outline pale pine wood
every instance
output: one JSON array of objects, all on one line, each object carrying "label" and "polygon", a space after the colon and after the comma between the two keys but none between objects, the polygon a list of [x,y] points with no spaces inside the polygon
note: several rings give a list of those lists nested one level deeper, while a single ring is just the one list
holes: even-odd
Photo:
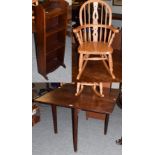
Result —
[{"label": "pale pine wood", "polygon": [[79,46],[78,51],[79,53],[88,54],[108,54],[113,52],[113,48],[106,43],[100,42],[91,42],[93,43],[89,42],[86,42],[84,43]]},{"label": "pale pine wood", "polygon": [[[92,88],[94,92],[97,96],[104,97],[103,90],[103,83],[102,82],[98,83],[94,82],[96,83],[82,82],[78,82],[77,85],[77,89],[75,95],[77,96],[81,94],[84,88],[84,86],[88,86],[92,87]],[[97,86],[99,87],[99,91],[98,93]]]},{"label": "pale pine wood", "polygon": [[113,79],[115,79],[115,75],[113,73],[113,65],[112,54],[109,54],[109,67],[110,73]]},{"label": "pale pine wood", "polygon": [[[87,24],[90,23],[88,24],[93,24],[93,20],[92,22],[85,22],[84,24],[83,18],[84,20],[83,16],[85,9],[83,8],[87,8],[88,12],[88,13],[85,19],[91,19],[93,14],[89,9],[90,8],[94,8],[96,5],[98,9],[100,7],[107,8],[107,15],[106,19],[107,18],[106,20],[109,22],[107,23],[106,23],[107,25],[111,25],[112,21],[112,11],[110,6],[105,2],[101,0],[90,0],[88,1],[87,1],[81,6],[79,14],[80,20],[80,25],[83,25],[87,23]],[[96,12],[98,17],[100,16],[102,17],[103,15],[103,10],[99,12]],[[102,22],[99,22],[98,20],[97,24],[105,24],[104,21],[102,19]],[[102,16],[101,16],[101,12],[102,12]],[[97,10],[96,8],[95,10]]]},{"label": "pale pine wood", "polygon": [[[104,44],[106,42],[107,30],[105,27],[104,36]],[[107,25],[107,8],[104,10],[106,10],[105,17],[105,25]]]},{"label": "pale pine wood", "polygon": [[102,83],[99,83],[99,91],[98,93],[96,86],[98,85],[94,84],[93,87],[93,89],[96,95],[101,96],[99,97],[104,97],[103,90],[103,88]]},{"label": "pale pine wood", "polygon": [[[79,39],[81,43],[79,44],[83,44],[83,42],[88,42],[83,39],[84,37],[84,35],[82,35],[82,32],[90,28],[90,30],[92,30],[90,35],[92,36],[94,32],[94,31],[96,32],[95,28],[96,30],[97,28],[97,30],[100,28],[103,32],[106,28],[107,31],[109,31],[109,33],[107,33],[106,40],[109,40],[105,42],[108,42],[109,45],[107,46],[110,46],[115,36],[115,34],[119,32],[119,30],[110,25],[105,25],[97,24],[99,25],[90,24],[87,24],[79,26],[77,28],[73,29],[73,31],[75,34],[79,42]],[[104,42],[105,38],[104,40],[102,39],[103,40],[98,39],[96,42]],[[95,41],[88,41],[90,42],[94,42]],[[98,33],[100,31],[97,31]],[[94,38],[93,40],[95,40]]]},{"label": "pale pine wood", "polygon": [[32,0],[32,4],[33,6],[37,6],[39,4],[38,0]]},{"label": "pale pine wood", "polygon": [[[84,65],[83,67],[83,63],[80,63],[86,60],[103,60],[107,59],[108,64],[109,63],[108,67],[107,65],[105,66],[108,71],[111,75],[114,80],[115,78],[115,76],[113,72],[113,64],[112,57],[113,49],[111,46],[112,43],[115,36],[116,35],[114,34],[119,32],[119,30],[114,28],[114,27],[106,25],[95,25],[89,24],[91,25],[86,25],[80,26],[72,31],[76,34],[78,40],[79,40],[80,45],[78,49],[79,54],[85,54],[85,55],[89,54],[89,55],[93,54],[97,54],[101,57],[87,58],[89,59],[82,59],[84,58],[80,56],[79,65],[79,73],[77,77],[77,79],[80,79],[80,77],[85,67]],[[95,27],[92,36],[94,37],[93,41],[85,41],[86,39],[83,40],[83,36],[82,33],[83,29],[91,28],[94,27]],[[105,38],[104,37],[104,41],[99,41],[97,40],[98,38],[97,32],[99,28],[102,28],[107,30],[105,31],[109,30],[109,35],[107,39],[107,42],[105,42]],[[107,55],[107,57],[104,56]],[[108,58],[109,57],[111,58]]]},{"label": "pale pine wood", "polygon": [[79,96],[83,90],[84,86],[82,85],[80,84],[82,83],[77,83],[77,87],[76,94],[74,95]]},{"label": "pale pine wood", "polygon": [[[89,55],[85,55],[83,59],[83,54],[80,54],[79,61],[79,73],[77,77],[78,80],[81,76],[81,75],[83,72],[85,68],[89,58]],[[85,61],[84,62],[84,60],[85,60]]]},{"label": "pale pine wood", "polygon": [[[80,26],[74,29],[73,30],[78,41],[80,45],[78,49],[78,53],[80,54],[79,61],[79,72],[77,76],[78,81],[79,80],[86,66],[88,60],[90,60],[97,61],[102,60],[105,67],[112,77],[115,80],[115,76],[113,72],[113,63],[112,56],[113,50],[112,46],[111,46],[115,36],[115,34],[119,32],[119,30],[115,28],[111,25],[112,21],[112,11],[110,7],[106,2],[99,0],[89,0],[82,5],[80,9],[79,15],[80,19]],[[91,55],[91,57],[87,56],[87,58],[86,55]]]}]

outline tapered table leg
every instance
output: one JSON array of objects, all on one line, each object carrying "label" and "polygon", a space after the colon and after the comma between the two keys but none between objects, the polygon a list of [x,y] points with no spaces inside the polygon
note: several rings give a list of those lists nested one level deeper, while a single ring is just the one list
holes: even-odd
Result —
[{"label": "tapered table leg", "polygon": [[56,105],[51,105],[52,112],[53,120],[54,129],[54,133],[58,133],[57,128],[57,112]]},{"label": "tapered table leg", "polygon": [[106,114],[105,121],[104,132],[105,136],[107,133],[108,124],[109,120],[109,114]]},{"label": "tapered table leg", "polygon": [[38,47],[36,42],[37,38],[36,36],[36,32],[32,33],[34,34],[34,40],[36,53],[38,54]]},{"label": "tapered table leg", "polygon": [[76,152],[77,151],[77,147],[78,135],[78,110],[73,108],[72,111],[72,121],[73,135],[73,141],[74,151]]}]

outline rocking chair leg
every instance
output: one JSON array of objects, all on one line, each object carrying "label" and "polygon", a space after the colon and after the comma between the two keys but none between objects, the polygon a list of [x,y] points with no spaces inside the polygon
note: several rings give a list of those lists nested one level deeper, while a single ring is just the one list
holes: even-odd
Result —
[{"label": "rocking chair leg", "polygon": [[[99,90],[100,88],[99,92],[96,90],[96,86],[93,86],[94,93],[99,96],[102,97],[104,97],[104,94],[103,94],[101,89],[99,85]],[[102,87],[102,89],[103,89],[103,88]]]},{"label": "rocking chair leg", "polygon": [[109,54],[107,58],[107,56],[103,56],[104,55],[100,56],[104,58],[105,57],[107,60],[109,64],[109,67],[108,64],[106,62],[106,60],[103,60],[103,63],[107,70],[109,72],[113,79],[115,79],[115,75],[113,73],[113,65],[112,54]]},{"label": "rocking chair leg", "polygon": [[103,97],[104,96],[103,93],[103,83],[101,81],[99,84],[100,93]]},{"label": "rocking chair leg", "polygon": [[81,72],[83,64],[83,54],[80,54],[79,59],[79,72],[77,77],[78,81],[81,75]]},{"label": "rocking chair leg", "polygon": [[110,73],[113,79],[115,79],[115,75],[113,73],[113,63],[112,56],[113,55],[109,54],[109,61]]},{"label": "rocking chair leg", "polygon": [[[77,78],[77,80],[79,80],[85,68],[88,61],[89,60],[85,60],[84,62],[84,58],[83,54],[80,54],[79,61],[79,72]],[[90,55],[85,56],[88,58],[89,56]]]},{"label": "rocking chair leg", "polygon": [[81,83],[77,83],[77,91],[75,95],[77,96],[80,95],[80,94],[83,90],[84,86],[83,88],[83,84],[82,86]]}]

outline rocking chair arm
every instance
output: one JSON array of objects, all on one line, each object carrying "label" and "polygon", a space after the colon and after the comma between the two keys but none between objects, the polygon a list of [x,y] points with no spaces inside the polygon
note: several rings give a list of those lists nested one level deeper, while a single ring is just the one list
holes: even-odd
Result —
[{"label": "rocking chair arm", "polygon": [[83,27],[84,26],[79,26],[73,29],[74,34],[75,33],[78,33]]},{"label": "rocking chair arm", "polygon": [[108,26],[110,25],[102,25],[98,24],[100,25],[87,24],[85,25],[78,26],[78,27],[73,29],[74,34],[75,33],[77,33],[82,29],[88,27],[95,27],[93,26],[100,27],[105,27],[112,30],[114,33],[118,33],[119,31],[119,29],[112,26],[113,25]]},{"label": "rocking chair arm", "polygon": [[110,29],[115,33],[119,33],[119,29],[112,26],[109,26]]},{"label": "rocking chair arm", "polygon": [[86,29],[89,28],[90,31],[90,28],[100,28],[109,29],[110,31],[109,40],[108,38],[109,47],[111,45],[115,36],[115,33],[118,33],[119,31],[120,30],[110,25],[106,25],[96,24],[97,25],[91,24],[87,24],[85,25],[78,26],[78,27],[73,29],[73,31],[75,34],[76,38],[77,38],[79,43],[82,44],[83,43],[82,32],[84,29],[85,36],[86,38],[86,31],[87,33]]}]

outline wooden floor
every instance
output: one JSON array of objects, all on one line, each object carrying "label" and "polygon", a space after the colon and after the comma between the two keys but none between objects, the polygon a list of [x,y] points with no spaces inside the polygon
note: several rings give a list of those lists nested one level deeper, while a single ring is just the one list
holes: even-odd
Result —
[{"label": "wooden floor", "polygon": [[[114,72],[116,79],[112,79],[112,78],[101,61],[88,61],[87,65],[79,81],[88,82],[121,82],[122,80],[122,52],[120,51],[114,51],[113,54]],[[78,56],[77,47],[74,43],[72,46],[72,81],[75,82],[77,81],[76,77],[78,73]]]}]

